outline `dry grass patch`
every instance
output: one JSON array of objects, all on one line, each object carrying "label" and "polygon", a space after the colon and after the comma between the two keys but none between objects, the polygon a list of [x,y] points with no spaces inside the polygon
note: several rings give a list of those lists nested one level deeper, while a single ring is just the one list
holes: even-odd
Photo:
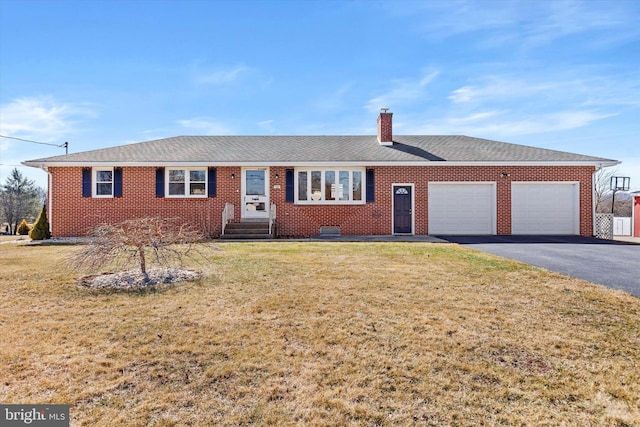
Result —
[{"label": "dry grass patch", "polygon": [[157,291],[133,293],[106,293],[82,289],[74,284],[78,275],[64,267],[60,260],[79,246],[0,245],[0,320],[2,377],[0,401],[14,403],[70,403],[73,425],[192,426],[209,425],[590,425],[631,426],[640,424],[640,299],[456,245],[416,243],[225,243],[209,258],[203,279]]}]

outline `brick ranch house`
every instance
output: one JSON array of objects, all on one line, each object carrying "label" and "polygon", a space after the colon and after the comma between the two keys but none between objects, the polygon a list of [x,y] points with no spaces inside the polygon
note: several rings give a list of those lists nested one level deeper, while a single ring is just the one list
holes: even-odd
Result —
[{"label": "brick ranch house", "polygon": [[619,163],[612,160],[464,136],[392,135],[392,113],[383,108],[378,118],[378,134],[370,136],[182,136],[27,161],[25,165],[48,171],[49,213],[52,234],[57,237],[84,236],[94,225],[150,216],[177,218],[202,228],[210,237],[227,236],[235,223],[263,224],[280,237],[308,237],[329,230],[343,235],[440,234],[558,234],[593,235],[594,202],[593,177],[597,169]]}]

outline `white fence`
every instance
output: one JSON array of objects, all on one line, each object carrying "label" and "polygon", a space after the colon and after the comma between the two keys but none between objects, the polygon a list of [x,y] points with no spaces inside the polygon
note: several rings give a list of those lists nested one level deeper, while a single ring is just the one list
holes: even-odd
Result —
[{"label": "white fence", "polygon": [[613,235],[620,236],[631,236],[631,217],[613,217]]}]

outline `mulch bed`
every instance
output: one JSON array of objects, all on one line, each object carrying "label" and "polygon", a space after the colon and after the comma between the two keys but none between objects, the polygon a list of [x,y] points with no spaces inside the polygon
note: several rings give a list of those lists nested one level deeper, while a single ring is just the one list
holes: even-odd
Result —
[{"label": "mulch bed", "polygon": [[134,270],[119,272],[84,276],[78,279],[78,283],[82,286],[93,289],[139,290],[140,289],[149,289],[161,284],[166,284],[190,280],[194,280],[200,277],[202,273],[192,270],[187,270],[171,268],[167,269],[159,268],[152,268],[147,271],[149,280],[145,281],[143,274],[138,270]]}]

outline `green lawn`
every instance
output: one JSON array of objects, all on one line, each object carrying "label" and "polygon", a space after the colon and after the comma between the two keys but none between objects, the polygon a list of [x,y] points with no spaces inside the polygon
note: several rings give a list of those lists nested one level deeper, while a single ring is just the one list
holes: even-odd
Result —
[{"label": "green lawn", "polygon": [[83,246],[0,244],[0,367],[0,403],[69,403],[73,426],[334,425],[433,425],[640,426],[640,298],[452,244],[407,243],[265,242],[259,243],[221,243],[194,267],[205,271],[201,280],[144,292],[94,292],[75,284],[80,274],[71,270],[63,260]]}]

